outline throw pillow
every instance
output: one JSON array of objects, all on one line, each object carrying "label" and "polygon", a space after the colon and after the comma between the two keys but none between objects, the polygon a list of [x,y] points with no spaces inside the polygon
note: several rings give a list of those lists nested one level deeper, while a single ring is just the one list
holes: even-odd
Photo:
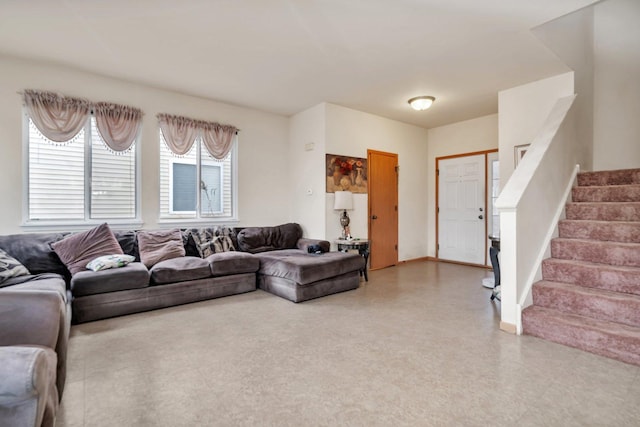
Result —
[{"label": "throw pillow", "polygon": [[124,267],[135,260],[134,256],[123,254],[114,254],[110,255],[105,255],[97,258],[93,260],[87,264],[86,268],[95,272],[108,269]]},{"label": "throw pillow", "polygon": [[106,222],[94,228],[80,233],[73,234],[59,241],[52,243],[51,246],[63,263],[71,273],[73,275],[79,272],[86,270],[86,265],[92,260],[100,256],[114,254],[124,254],[115,236]]},{"label": "throw pillow", "polygon": [[228,227],[223,227],[218,230],[221,230],[221,234],[217,234],[217,239],[214,240],[214,245],[216,249],[216,253],[221,252],[236,251],[231,234],[233,233]]},{"label": "throw pillow", "polygon": [[179,229],[174,229],[170,230],[144,231],[137,231],[137,237],[141,261],[148,269],[160,261],[185,256],[185,251],[182,234]]},{"label": "throw pillow", "polygon": [[200,256],[204,258],[216,253],[231,251],[236,251],[230,236],[231,231],[226,227],[218,227],[216,228],[205,228],[191,231],[191,235],[195,243]]},{"label": "throw pillow", "polygon": [[0,249],[0,284],[6,281],[11,278],[16,277],[23,276],[31,274],[26,267],[22,265],[19,261],[9,255],[4,251]]}]

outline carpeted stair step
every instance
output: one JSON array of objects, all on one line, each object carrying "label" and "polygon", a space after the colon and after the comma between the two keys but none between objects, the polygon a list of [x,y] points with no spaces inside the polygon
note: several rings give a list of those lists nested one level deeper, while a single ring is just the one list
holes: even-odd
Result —
[{"label": "carpeted stair step", "polygon": [[633,326],[640,327],[640,296],[615,292],[558,282],[541,281],[534,284],[532,293],[534,305],[548,308],[564,312]]},{"label": "carpeted stair step", "polygon": [[640,184],[640,169],[628,169],[624,170],[602,171],[578,173],[578,186],[594,186],[617,185],[625,185]]},{"label": "carpeted stair step", "polygon": [[603,242],[592,240],[555,238],[551,242],[551,253],[553,258],[583,261],[620,266],[625,266],[640,267],[640,244],[636,243]]},{"label": "carpeted stair step", "polygon": [[522,315],[523,332],[530,335],[628,363],[640,366],[640,328],[634,327],[613,322],[604,321],[582,316],[560,312],[555,310],[533,305],[523,310]]},{"label": "carpeted stair step", "polygon": [[564,238],[585,239],[634,243],[640,243],[640,221],[604,221],[582,220],[561,220],[558,225],[559,229],[559,237]]},{"label": "carpeted stair step", "polygon": [[574,187],[572,190],[572,198],[573,202],[640,202],[640,185],[635,184],[633,185],[597,186],[592,186]]},{"label": "carpeted stair step", "polygon": [[581,202],[577,203],[568,203],[566,206],[566,219],[577,220],[623,221],[640,221],[640,202]]},{"label": "carpeted stair step", "polygon": [[549,281],[561,282],[588,287],[607,290],[629,294],[640,295],[640,268],[636,267],[616,266],[605,265],[582,261],[568,260],[552,258],[543,261],[542,266],[542,275],[544,280]]}]

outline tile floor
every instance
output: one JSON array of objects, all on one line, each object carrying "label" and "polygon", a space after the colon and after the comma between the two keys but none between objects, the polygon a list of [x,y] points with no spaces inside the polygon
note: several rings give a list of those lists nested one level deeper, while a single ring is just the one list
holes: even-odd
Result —
[{"label": "tile floor", "polygon": [[371,272],[369,281],[357,290],[296,304],[261,291],[74,326],[71,332],[68,379],[56,426],[516,426],[640,426],[640,368],[527,336],[515,336],[499,331],[499,304],[489,302],[490,291],[479,284],[489,273],[483,269],[423,261]]}]

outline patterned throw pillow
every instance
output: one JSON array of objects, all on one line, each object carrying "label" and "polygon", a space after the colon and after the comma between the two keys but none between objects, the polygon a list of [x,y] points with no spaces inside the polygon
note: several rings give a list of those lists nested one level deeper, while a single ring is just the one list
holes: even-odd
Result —
[{"label": "patterned throw pillow", "polygon": [[230,236],[231,230],[227,227],[218,227],[216,228],[205,228],[191,231],[191,235],[196,245],[197,250],[202,258],[205,258],[215,253],[231,251],[236,251]]},{"label": "patterned throw pillow", "polygon": [[16,277],[28,275],[30,274],[26,267],[22,265],[19,261],[9,255],[4,251],[0,249],[0,284],[11,278]]},{"label": "patterned throw pillow", "polygon": [[123,254],[115,254],[111,255],[107,255],[101,256],[93,260],[86,265],[87,269],[97,272],[98,271],[114,268],[118,268],[123,267],[135,260],[134,256]]}]

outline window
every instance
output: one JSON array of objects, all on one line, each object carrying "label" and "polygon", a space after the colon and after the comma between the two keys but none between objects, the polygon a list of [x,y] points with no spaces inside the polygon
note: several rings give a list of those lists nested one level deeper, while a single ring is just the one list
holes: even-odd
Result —
[{"label": "window", "polygon": [[174,218],[209,218],[232,219],[234,215],[233,159],[235,155],[237,141],[234,140],[232,149],[224,159],[218,160],[211,156],[199,136],[188,153],[183,156],[177,156],[170,151],[160,130],[160,194],[161,218],[169,219]]},{"label": "window", "polygon": [[28,150],[27,180],[28,204],[26,216],[29,221],[75,221],[129,219],[136,218],[137,212],[136,188],[137,180],[136,166],[137,158],[135,142],[128,151],[117,153],[108,148],[97,129],[95,117],[89,116],[83,129],[70,140],[61,143],[52,141],[42,135],[27,114],[27,127],[26,131]]},{"label": "window", "polygon": [[499,211],[495,208],[496,201],[499,195],[500,190],[499,167],[499,160],[495,159],[496,160],[490,160],[491,198],[491,207],[490,234],[494,235],[499,236],[500,228],[500,218]]}]

